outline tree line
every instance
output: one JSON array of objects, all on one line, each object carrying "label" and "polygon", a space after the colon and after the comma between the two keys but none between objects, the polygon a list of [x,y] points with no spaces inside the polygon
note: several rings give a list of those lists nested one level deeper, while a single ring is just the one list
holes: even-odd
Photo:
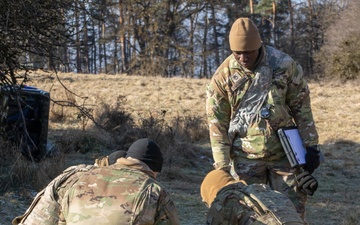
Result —
[{"label": "tree line", "polygon": [[308,76],[316,72],[316,56],[326,41],[326,31],[348,7],[350,0],[187,0],[40,0],[1,0],[0,5],[0,71],[14,74],[18,70],[44,69],[65,72],[96,74],[100,73],[111,74],[125,73],[149,76],[203,78],[210,78],[215,70],[230,53],[228,42],[228,34],[232,23],[239,17],[251,17],[259,28],[264,43],[274,46],[286,52],[300,62]]}]

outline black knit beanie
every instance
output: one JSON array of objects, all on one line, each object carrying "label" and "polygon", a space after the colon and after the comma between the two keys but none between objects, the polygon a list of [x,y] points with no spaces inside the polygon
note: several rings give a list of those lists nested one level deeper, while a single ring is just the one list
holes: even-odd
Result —
[{"label": "black knit beanie", "polygon": [[120,151],[116,151],[112,153],[108,156],[108,159],[109,165],[115,164],[117,160],[118,159],[124,157],[126,157],[126,151],[124,150],[118,150]]},{"label": "black knit beanie", "polygon": [[133,143],[129,148],[127,152],[126,157],[131,157],[139,160],[145,163],[149,166],[149,168],[155,172],[161,172],[163,161],[163,159],[161,151],[158,145],[153,141],[149,139],[145,138],[144,139],[140,139]]}]

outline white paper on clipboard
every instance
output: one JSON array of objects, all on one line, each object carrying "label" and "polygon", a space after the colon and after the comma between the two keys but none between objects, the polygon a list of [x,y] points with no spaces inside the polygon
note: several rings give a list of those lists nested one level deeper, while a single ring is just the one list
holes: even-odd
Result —
[{"label": "white paper on clipboard", "polygon": [[290,144],[292,148],[297,161],[298,161],[299,164],[304,164],[306,163],[305,158],[306,150],[304,146],[298,130],[299,129],[295,128],[293,129],[284,129],[283,131]]}]

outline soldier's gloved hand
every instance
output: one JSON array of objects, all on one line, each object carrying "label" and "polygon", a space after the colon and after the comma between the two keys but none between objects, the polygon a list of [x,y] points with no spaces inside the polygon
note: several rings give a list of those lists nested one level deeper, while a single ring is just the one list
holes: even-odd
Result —
[{"label": "soldier's gloved hand", "polygon": [[298,184],[299,190],[306,194],[312,196],[317,189],[318,187],[318,183],[317,181],[308,171],[304,170],[304,171],[297,176],[296,176]]},{"label": "soldier's gloved hand", "polygon": [[304,167],[305,170],[312,174],[316,168],[318,168],[320,164],[320,160],[319,151],[317,148],[317,146],[309,146],[311,147],[306,147],[307,152],[305,156],[305,159],[306,163]]}]

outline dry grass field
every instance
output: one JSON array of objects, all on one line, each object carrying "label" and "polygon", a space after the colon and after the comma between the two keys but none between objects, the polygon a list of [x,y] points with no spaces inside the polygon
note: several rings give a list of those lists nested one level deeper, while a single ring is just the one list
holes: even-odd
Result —
[{"label": "dry grass field", "polygon": [[[0,192],[0,224],[10,224],[13,217],[23,213],[28,206],[34,194],[62,170],[68,166],[83,163],[92,164],[95,158],[120,148],[125,148],[135,139],[146,136],[157,140],[165,153],[166,163],[159,179],[171,193],[178,208],[182,225],[202,225],[207,211],[200,198],[199,187],[203,177],[211,168],[211,155],[205,119],[205,87],[209,80],[201,79],[167,78],[118,75],[94,75],[58,74],[67,91],[62,86],[54,74],[32,74],[28,84],[50,92],[52,99],[56,101],[64,100],[91,109],[90,112],[97,124],[108,128],[105,132],[97,129],[92,121],[85,119],[75,108],[52,106],[50,111],[49,132],[49,142],[64,149],[62,153],[44,161],[42,165],[26,164],[26,168],[35,167],[36,171],[28,185],[22,184],[20,190],[13,188]],[[359,173],[360,163],[360,82],[342,84],[335,82],[310,82],[313,110],[320,137],[320,142],[326,161],[313,175],[319,180],[319,187],[314,196],[309,197],[307,211],[310,224],[317,225],[359,225],[360,211]],[[114,113],[120,118],[132,118],[131,125],[137,129],[127,130],[125,126],[112,126]],[[10,170],[20,166],[11,165]],[[127,112],[120,116],[118,112]],[[23,176],[29,176],[26,172]]]}]

